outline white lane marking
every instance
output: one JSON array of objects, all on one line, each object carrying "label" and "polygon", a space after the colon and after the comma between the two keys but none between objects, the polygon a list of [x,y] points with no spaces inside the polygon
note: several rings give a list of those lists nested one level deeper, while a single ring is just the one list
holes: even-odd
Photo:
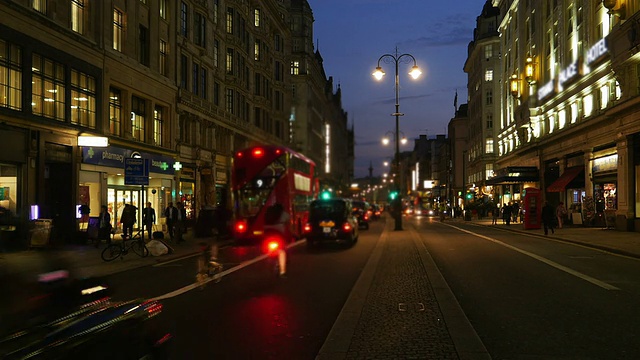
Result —
[{"label": "white lane marking", "polygon": [[620,290],[619,288],[602,281],[589,276],[540,256],[505,243],[501,241],[454,226],[449,224],[444,224],[460,231],[476,236],[503,246],[535,259],[548,265],[589,282],[607,290]]},{"label": "white lane marking", "polygon": [[[165,294],[155,297],[149,300],[161,300],[171,298],[185,293],[217,279],[225,276],[262,260],[266,259],[268,256],[267,254],[263,254],[252,259],[241,263],[233,267],[223,271],[210,278],[206,279],[203,283],[196,282],[183,287]],[[192,256],[183,257],[179,259],[168,261],[163,264],[165,264],[186,259],[190,257],[198,256],[201,254],[196,254]],[[288,245],[287,248],[290,248],[298,245],[304,242],[306,240],[300,240],[295,242]],[[161,264],[157,264],[156,266],[161,266]],[[194,276],[195,279],[195,273]]]}]

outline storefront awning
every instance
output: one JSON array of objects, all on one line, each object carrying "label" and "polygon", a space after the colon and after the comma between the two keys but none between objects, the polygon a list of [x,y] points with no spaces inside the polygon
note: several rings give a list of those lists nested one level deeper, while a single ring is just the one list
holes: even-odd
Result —
[{"label": "storefront awning", "polygon": [[535,167],[517,167],[508,167],[500,170],[496,176],[491,178],[486,181],[486,185],[511,184],[518,184],[522,183],[535,182],[539,181],[538,169]]},{"label": "storefront awning", "polygon": [[549,186],[547,187],[546,192],[562,192],[566,190],[567,185],[575,179],[584,172],[584,166],[578,166],[576,167],[567,168],[559,178]]}]

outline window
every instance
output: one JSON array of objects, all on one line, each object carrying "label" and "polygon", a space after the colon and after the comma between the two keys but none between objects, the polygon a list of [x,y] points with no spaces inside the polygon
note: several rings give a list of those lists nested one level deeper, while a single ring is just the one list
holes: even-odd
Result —
[{"label": "window", "polygon": [[143,142],[145,141],[145,131],[146,109],[146,100],[142,99],[132,95],[132,110],[131,114],[132,128],[132,135],[133,139]]},{"label": "window", "polygon": [[155,106],[154,112],[153,135],[153,145],[159,146],[163,146],[163,129],[164,113],[164,109],[159,106]]},{"label": "window", "polygon": [[185,2],[181,2],[180,19],[180,33],[183,37],[187,37],[188,35],[188,7],[186,3]]},{"label": "window", "polygon": [[18,110],[22,109],[22,86],[21,48],[16,45],[6,42],[0,39],[0,107]]},{"label": "window", "polygon": [[485,179],[489,179],[489,178],[493,177],[494,172],[493,168],[493,164],[485,164]]},{"label": "window", "polygon": [[149,54],[150,48],[148,29],[141,24],[139,27],[139,47],[140,45],[139,54],[139,61],[142,65],[149,66]]},{"label": "window", "polygon": [[227,50],[226,63],[226,72],[229,74],[233,74],[233,60],[234,52],[232,48],[228,48]]},{"label": "window", "polygon": [[279,61],[275,61],[274,68],[274,77],[276,81],[280,81],[283,80],[282,72],[281,67],[282,69],[282,65]]},{"label": "window", "polygon": [[229,113],[233,114],[234,112],[234,93],[233,89],[227,89],[226,100],[226,111]]},{"label": "window", "polygon": [[180,87],[185,89],[187,88],[188,68],[188,59],[186,55],[181,55],[180,72]]},{"label": "window", "polygon": [[274,42],[275,50],[277,51],[281,51],[283,50],[281,44],[281,38],[279,34],[275,34],[274,38]]},{"label": "window", "polygon": [[256,38],[254,45],[254,59],[255,61],[259,61],[260,59],[260,40],[257,40]]},{"label": "window", "polygon": [[486,129],[492,129],[493,127],[493,118],[491,114],[488,114],[486,120]]},{"label": "window", "polygon": [[117,9],[114,8],[113,17],[113,49],[120,52],[122,51],[123,27],[123,13]]},{"label": "window", "polygon": [[201,70],[201,79],[200,83],[201,85],[201,89],[200,94],[203,99],[207,99],[208,97],[208,91],[207,93],[208,83],[207,78],[208,76],[208,72],[206,68],[202,67]]},{"label": "window", "polygon": [[559,129],[563,129],[565,127],[566,123],[566,111],[567,110],[563,109],[558,112],[558,127]]},{"label": "window", "polygon": [[214,24],[218,24],[219,8],[219,0],[214,0],[213,3],[213,20]]},{"label": "window", "polygon": [[260,9],[255,9],[254,12],[254,23],[255,27],[260,27]]},{"label": "window", "polygon": [[213,89],[213,101],[214,105],[219,106],[220,90],[220,85],[218,82],[214,82]]},{"label": "window", "polygon": [[490,90],[489,89],[486,93],[486,105],[490,105],[492,104],[492,100],[493,96],[492,95],[492,91]]},{"label": "window", "polygon": [[570,109],[571,115],[571,124],[576,123],[578,116],[578,104],[575,102],[574,101],[571,105],[571,111]]},{"label": "window", "polygon": [[94,77],[72,69],[71,74],[71,123],[87,127],[94,128],[96,127],[96,82]]},{"label": "window", "polygon": [[609,98],[609,85],[605,85],[600,88],[600,109],[604,109],[608,106]]},{"label": "window", "polygon": [[485,71],[485,81],[490,82],[493,80],[493,70],[491,69],[489,69]]},{"label": "window", "polygon": [[121,136],[122,113],[122,109],[121,94],[120,90],[114,88],[110,88],[109,101],[109,132],[116,136]]},{"label": "window", "polygon": [[490,154],[494,153],[494,142],[492,138],[487,138],[485,142],[485,152],[486,154]]},{"label": "window", "polygon": [[219,40],[215,39],[217,40],[214,40],[213,59],[213,63],[215,67],[219,67]]},{"label": "window", "polygon": [[58,120],[64,121],[65,111],[65,72],[64,67],[61,63],[56,63],[37,54],[33,54],[32,65],[32,106],[34,114]]},{"label": "window", "polygon": [[200,68],[198,64],[193,62],[192,67],[192,92],[197,95],[199,92],[199,86]]},{"label": "window", "polygon": [[233,8],[229,8],[227,9],[226,20],[226,32],[229,34],[233,34],[233,21],[234,15]]},{"label": "window", "polygon": [[488,60],[492,58],[493,56],[493,49],[492,45],[486,45],[484,48],[485,58]]},{"label": "window", "polygon": [[167,42],[163,40],[160,40],[160,44],[159,51],[160,49],[159,64],[159,70],[161,74],[166,76],[167,74]]},{"label": "window", "polygon": [[584,114],[585,117],[588,117],[592,115],[593,107],[593,95],[588,95],[583,98]]},{"label": "window", "polygon": [[71,0],[71,24],[72,30],[80,34],[84,34],[84,12],[85,0]]},{"label": "window", "polygon": [[47,0],[32,0],[32,5],[33,9],[43,14],[46,14],[47,6]]},{"label": "window", "polygon": [[260,95],[261,93],[261,86],[260,86],[262,81],[261,78],[261,74],[257,72],[254,75],[254,95]]},{"label": "window", "polygon": [[299,61],[292,61],[291,64],[291,74],[294,75],[298,75],[299,73],[299,69],[300,65]]},{"label": "window", "polygon": [[167,11],[168,13],[167,6],[167,0],[159,0],[159,8],[160,16],[161,18],[166,20],[167,18]]},{"label": "window", "polygon": [[195,26],[194,40],[195,44],[202,47],[206,47],[206,19],[201,13],[197,13],[195,17]]}]

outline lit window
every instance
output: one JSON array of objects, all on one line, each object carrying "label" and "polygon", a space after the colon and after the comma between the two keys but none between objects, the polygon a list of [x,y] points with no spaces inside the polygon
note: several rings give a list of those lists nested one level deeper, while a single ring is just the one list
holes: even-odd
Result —
[{"label": "lit window", "polygon": [[54,119],[63,121],[65,114],[65,76],[64,65],[60,63],[56,63],[37,54],[33,54],[32,65],[32,110],[34,114]]},{"label": "lit window", "polygon": [[485,57],[487,60],[493,57],[493,50],[492,45],[488,45],[484,47]]},{"label": "lit window", "polygon": [[565,127],[566,123],[566,112],[564,109],[558,112],[558,127],[559,129],[563,129]]},{"label": "lit window", "polygon": [[123,13],[117,9],[114,9],[113,16],[113,49],[117,51],[122,51],[123,27]]},{"label": "lit window", "polygon": [[609,85],[605,85],[600,88],[600,100],[601,98],[600,105],[600,109],[604,109],[607,107],[609,100]]},{"label": "lit window", "polygon": [[255,40],[254,47],[254,59],[255,61],[259,61],[260,59],[260,42],[259,40]]},{"label": "lit window", "polygon": [[615,98],[616,100],[620,100],[622,93],[620,85],[616,80],[615,89]]},{"label": "lit window", "polygon": [[555,116],[551,115],[548,119],[548,133],[550,134],[554,132],[556,124],[555,123]]},{"label": "lit window", "polygon": [[162,75],[166,75],[167,67],[167,44],[164,40],[160,40],[160,49],[159,66],[159,70]]},{"label": "lit window", "polygon": [[167,18],[167,0],[159,0],[159,8],[160,16],[161,18],[166,20]]},{"label": "lit window", "polygon": [[94,77],[75,70],[71,70],[71,123],[87,127],[94,128],[96,127],[96,82]]},{"label": "lit window", "polygon": [[255,9],[254,12],[254,23],[255,27],[260,27],[260,9]]},{"label": "lit window", "polygon": [[292,61],[291,64],[291,74],[294,75],[298,75],[299,73],[299,67],[300,63],[297,61]]},{"label": "lit window", "polygon": [[3,107],[18,110],[22,110],[22,67],[21,48],[16,45],[11,44],[0,39],[0,107]]},{"label": "lit window", "polygon": [[573,102],[571,105],[571,124],[577,123],[576,122],[578,118],[578,106],[577,102]]},{"label": "lit window", "polygon": [[131,126],[132,133],[132,137],[136,140],[143,142],[145,141],[145,131],[146,109],[146,101],[133,95],[132,99]]},{"label": "lit window", "polygon": [[84,31],[84,14],[85,0],[71,0],[71,22],[72,30],[83,35]]},{"label": "lit window", "polygon": [[492,177],[494,172],[493,169],[493,164],[485,164],[485,179],[488,179]]},{"label": "lit window", "polygon": [[122,121],[121,119],[122,113],[122,109],[121,94],[120,90],[114,88],[110,88],[109,101],[109,129],[110,133],[117,136],[121,136],[121,125]]},{"label": "lit window", "polygon": [[493,80],[493,70],[486,70],[485,73],[485,81],[489,82]]},{"label": "lit window", "polygon": [[233,74],[233,59],[234,53],[233,49],[229,48],[227,49],[226,64],[226,72],[229,74]]},{"label": "lit window", "polygon": [[32,5],[33,9],[43,14],[46,14],[47,4],[47,0],[32,0]]},{"label": "lit window", "polygon": [[233,34],[233,17],[234,15],[232,7],[227,9],[226,22],[226,30],[228,34]]},{"label": "lit window", "polygon": [[488,138],[486,139],[485,148],[485,152],[486,154],[490,154],[494,153],[494,142],[492,138]]},{"label": "lit window", "polygon": [[584,108],[584,116],[587,117],[591,116],[593,111],[593,95],[588,95],[583,98]]},{"label": "lit window", "polygon": [[163,136],[163,131],[164,111],[162,107],[156,106],[154,110],[154,114],[153,137],[153,144],[157,146],[162,146],[163,144],[162,140]]}]

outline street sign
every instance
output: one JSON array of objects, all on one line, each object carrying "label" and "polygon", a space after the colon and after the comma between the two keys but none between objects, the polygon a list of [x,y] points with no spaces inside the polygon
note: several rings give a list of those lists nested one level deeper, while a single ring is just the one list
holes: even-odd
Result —
[{"label": "street sign", "polygon": [[149,163],[148,159],[134,158],[125,158],[124,166],[125,168],[125,185],[149,185]]}]

